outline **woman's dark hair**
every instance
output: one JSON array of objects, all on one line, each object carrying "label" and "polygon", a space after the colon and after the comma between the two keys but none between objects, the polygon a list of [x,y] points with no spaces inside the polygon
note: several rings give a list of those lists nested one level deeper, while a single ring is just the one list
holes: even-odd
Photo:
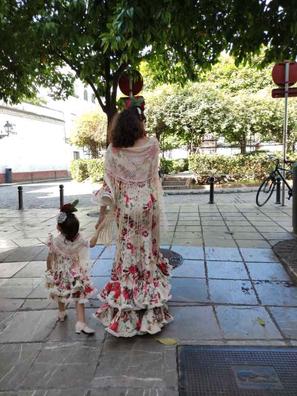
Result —
[{"label": "woman's dark hair", "polygon": [[140,107],[133,107],[124,110],[115,116],[112,123],[110,131],[110,136],[112,145],[119,148],[124,147],[132,147],[137,139],[141,138],[145,135],[145,131],[143,123],[145,117]]},{"label": "woman's dark hair", "polygon": [[73,212],[77,211],[77,210],[73,204],[66,204],[61,208],[61,212],[65,213],[67,217],[64,221],[60,223],[58,221],[58,225],[61,232],[65,237],[68,240],[73,242],[76,238],[79,230],[79,221]]}]

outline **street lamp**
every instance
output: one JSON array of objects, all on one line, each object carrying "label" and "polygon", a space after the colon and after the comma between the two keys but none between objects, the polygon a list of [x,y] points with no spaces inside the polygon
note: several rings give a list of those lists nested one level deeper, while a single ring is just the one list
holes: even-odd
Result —
[{"label": "street lamp", "polygon": [[5,130],[0,130],[0,139],[7,137],[11,134],[15,134],[18,132],[14,131],[14,125],[10,123],[8,122],[10,121],[6,121],[6,122],[3,127],[4,129]]}]

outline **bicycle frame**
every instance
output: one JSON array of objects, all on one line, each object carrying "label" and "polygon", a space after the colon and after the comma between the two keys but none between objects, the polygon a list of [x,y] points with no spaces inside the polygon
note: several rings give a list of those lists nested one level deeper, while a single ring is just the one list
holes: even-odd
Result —
[{"label": "bicycle frame", "polygon": [[281,177],[280,178],[284,183],[287,187],[290,195],[292,194],[292,187],[289,185],[282,172],[289,173],[293,174],[291,173],[293,172],[289,169],[283,168],[279,166],[279,159],[276,163],[276,165],[274,171],[272,171],[270,175],[274,178],[277,176]]}]

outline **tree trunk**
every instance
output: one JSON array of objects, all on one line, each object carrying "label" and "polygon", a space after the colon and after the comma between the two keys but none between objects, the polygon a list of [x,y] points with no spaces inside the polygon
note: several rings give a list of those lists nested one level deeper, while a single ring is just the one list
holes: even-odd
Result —
[{"label": "tree trunk", "polygon": [[241,154],[246,154],[246,142],[247,141],[243,140],[241,141],[240,142],[240,146]]}]

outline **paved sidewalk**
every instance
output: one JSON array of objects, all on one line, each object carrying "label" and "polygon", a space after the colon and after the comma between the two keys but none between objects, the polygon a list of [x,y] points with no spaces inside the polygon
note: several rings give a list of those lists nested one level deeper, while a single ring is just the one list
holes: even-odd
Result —
[{"label": "paved sidewalk", "polygon": [[[163,235],[162,244],[183,255],[185,263],[173,271],[171,310],[176,320],[156,336],[135,337],[131,339],[117,339],[105,333],[101,325],[92,318],[92,314],[99,303],[96,299],[90,301],[87,311],[90,324],[96,328],[96,336],[88,337],[74,334],[74,309],[70,306],[68,319],[63,323],[56,322],[57,311],[54,304],[48,300],[42,277],[45,266],[46,249],[44,242],[49,231],[55,230],[55,209],[32,209],[21,212],[11,209],[0,209],[0,395],[102,395],[151,395],[178,395],[177,352],[179,345],[252,345],[297,346],[297,289],[270,247],[280,241],[293,238],[291,231],[291,208],[272,205],[259,209],[244,193],[240,203],[233,194],[221,195],[223,200],[214,205],[184,200],[178,197],[166,199],[169,227],[168,235]],[[114,249],[97,246],[92,252],[92,275],[97,288],[102,287],[109,277]],[[96,219],[87,215],[94,212],[94,207],[83,206],[79,212],[82,228],[87,235],[91,233]],[[156,341],[167,337],[176,339],[177,345],[166,346]]]}]

